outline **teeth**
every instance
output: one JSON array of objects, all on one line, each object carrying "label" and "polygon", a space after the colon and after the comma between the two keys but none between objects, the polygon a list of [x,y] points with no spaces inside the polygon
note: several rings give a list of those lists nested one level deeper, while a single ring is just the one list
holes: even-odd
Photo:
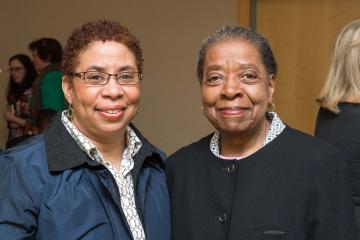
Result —
[{"label": "teeth", "polygon": [[112,110],[104,110],[104,112],[111,114],[115,114],[121,111],[122,110],[116,110],[110,109]]}]

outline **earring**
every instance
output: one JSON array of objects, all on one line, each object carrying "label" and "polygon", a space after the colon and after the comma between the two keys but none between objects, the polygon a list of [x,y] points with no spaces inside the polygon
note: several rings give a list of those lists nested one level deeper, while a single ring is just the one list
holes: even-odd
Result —
[{"label": "earring", "polygon": [[267,108],[267,112],[274,112],[275,108],[275,104],[273,102],[269,102]]},{"label": "earring", "polygon": [[204,109],[204,108],[205,107],[201,106],[202,113],[205,114]]},{"label": "earring", "polygon": [[67,116],[70,120],[72,118],[74,110],[72,104],[69,104],[67,111]]}]

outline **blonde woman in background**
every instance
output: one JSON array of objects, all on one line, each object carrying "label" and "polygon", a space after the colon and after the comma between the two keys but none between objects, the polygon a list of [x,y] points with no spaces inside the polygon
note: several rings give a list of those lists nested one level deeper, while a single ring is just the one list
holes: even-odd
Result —
[{"label": "blonde woman in background", "polygon": [[[351,189],[354,201],[357,220],[357,229],[359,234],[360,226],[360,130],[360,37],[360,20],[356,20],[344,27],[337,38],[334,49],[333,56],[328,75],[324,86],[317,101],[320,105],[320,109],[317,117],[315,135],[331,143],[344,153],[346,161],[346,174],[349,185]],[[360,239],[360,233],[357,238]]]}]

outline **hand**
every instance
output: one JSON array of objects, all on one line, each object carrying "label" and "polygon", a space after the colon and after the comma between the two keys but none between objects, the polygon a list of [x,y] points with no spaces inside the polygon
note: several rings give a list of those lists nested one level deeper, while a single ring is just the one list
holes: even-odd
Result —
[{"label": "hand", "polygon": [[19,125],[13,122],[9,122],[10,129],[11,128],[15,128],[19,127]]},{"label": "hand", "polygon": [[7,109],[6,111],[5,109],[4,116],[5,120],[11,122],[15,121],[14,120],[14,116],[11,110]]}]

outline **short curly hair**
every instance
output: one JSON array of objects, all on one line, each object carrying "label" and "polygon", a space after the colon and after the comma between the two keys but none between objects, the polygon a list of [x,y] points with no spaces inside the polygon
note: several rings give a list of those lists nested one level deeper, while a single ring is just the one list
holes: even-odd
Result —
[{"label": "short curly hair", "polygon": [[79,60],[78,58],[81,51],[85,49],[89,44],[95,41],[115,41],[124,44],[134,54],[136,61],[137,68],[139,73],[142,73],[143,65],[142,51],[140,45],[140,41],[132,34],[128,28],[124,26],[117,22],[109,20],[98,20],[96,21],[88,22],[79,27],[80,28],[75,29],[69,38],[66,45],[64,49],[63,57],[60,68],[66,76],[71,72],[73,72]]}]

